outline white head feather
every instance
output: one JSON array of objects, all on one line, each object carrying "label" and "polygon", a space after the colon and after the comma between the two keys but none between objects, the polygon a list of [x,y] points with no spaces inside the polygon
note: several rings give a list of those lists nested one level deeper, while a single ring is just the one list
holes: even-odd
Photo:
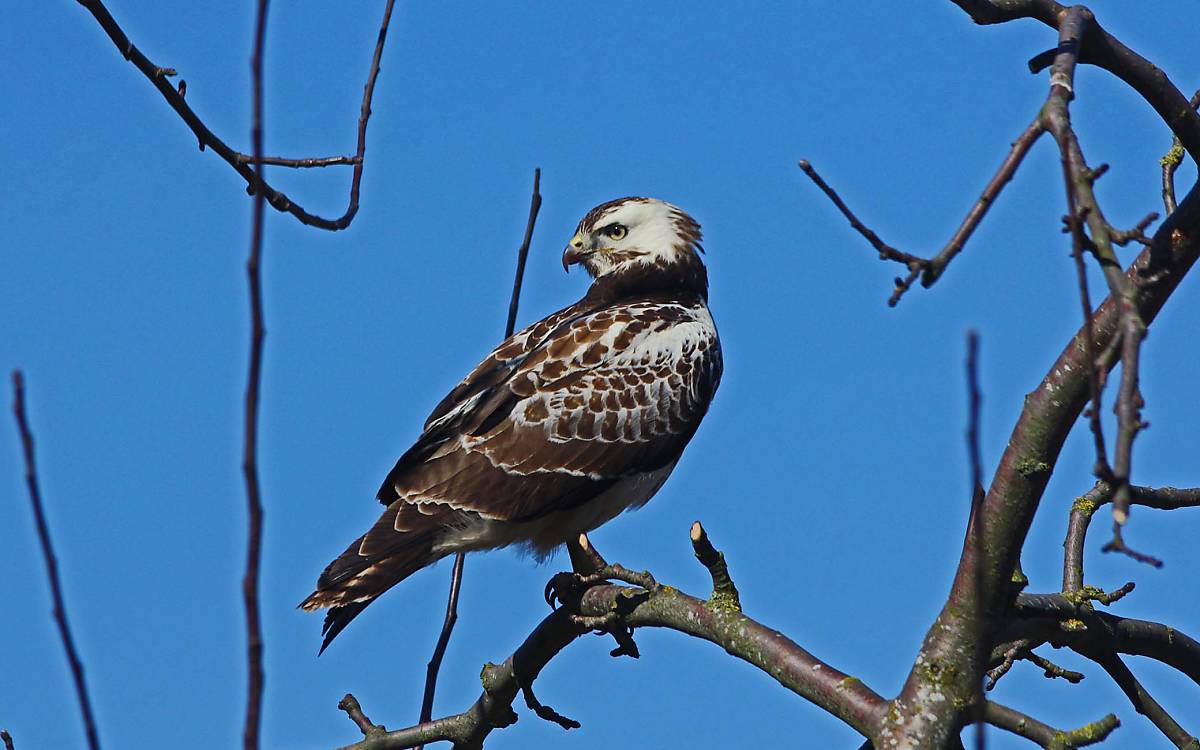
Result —
[{"label": "white head feather", "polygon": [[616,270],[638,265],[664,267],[695,259],[697,251],[702,252],[699,242],[701,237],[699,225],[677,206],[658,199],[633,197],[609,202],[592,209],[581,221],[563,256],[564,266],[581,263],[592,277],[598,278]]}]

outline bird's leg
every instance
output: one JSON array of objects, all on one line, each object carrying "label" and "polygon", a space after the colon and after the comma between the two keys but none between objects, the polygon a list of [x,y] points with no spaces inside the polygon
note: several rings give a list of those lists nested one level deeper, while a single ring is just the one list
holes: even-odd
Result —
[{"label": "bird's leg", "polygon": [[577,539],[566,543],[574,572],[563,572],[552,577],[545,587],[544,597],[550,608],[556,608],[556,604],[571,605],[572,610],[578,612],[580,599],[587,589],[612,581],[619,581],[643,588],[650,593],[656,591],[661,587],[648,571],[636,572],[617,564],[609,564],[591,544],[586,534],[580,534]]},{"label": "bird's leg", "polygon": [[[545,593],[547,602],[553,609],[556,601],[564,606],[573,622],[580,627],[600,633],[610,633],[617,642],[617,648],[611,652],[612,657],[627,656],[638,658],[640,654],[632,636],[633,629],[624,622],[625,615],[660,587],[650,573],[631,571],[618,564],[609,564],[591,544],[585,533],[576,540],[569,540],[566,544],[574,572],[557,574],[548,582]],[[599,616],[587,616],[580,614],[583,595],[588,589],[615,580],[636,585],[642,590],[623,590],[616,598],[609,612]]]}]

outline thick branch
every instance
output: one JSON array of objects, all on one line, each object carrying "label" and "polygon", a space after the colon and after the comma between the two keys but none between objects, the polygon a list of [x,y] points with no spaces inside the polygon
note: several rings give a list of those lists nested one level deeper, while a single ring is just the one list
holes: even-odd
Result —
[{"label": "thick branch", "polygon": [[[1092,22],[1084,36],[1080,62],[1097,66],[1109,71],[1137,91],[1155,110],[1181,141],[1182,145],[1194,159],[1200,159],[1200,118],[1179,89],[1173,85],[1162,70],[1129,48],[1102,28],[1098,23]],[[980,24],[998,24],[1022,18],[1032,18],[1057,30],[1069,8],[1051,0],[951,0]]]},{"label": "thick branch", "polygon": [[[975,561],[975,544],[965,544],[952,592],[941,615],[930,630],[901,698],[906,708],[896,720],[910,739],[917,731],[925,738],[920,747],[939,747],[958,726],[959,716],[942,716],[928,724],[915,697],[922,690],[928,690],[936,676],[951,674],[955,698],[969,700],[977,666],[964,661],[964,655],[972,652],[970,634],[976,631],[971,596],[974,565],[983,564],[984,591],[989,592],[985,610],[990,621],[1004,611],[1010,590],[1006,585],[1017,565],[1020,550],[1066,436],[1089,398],[1089,362],[1082,343],[1090,332],[1086,326],[1073,337],[1036,390],[1029,395],[983,504],[986,560]],[[1136,286],[1135,303],[1138,316],[1149,324],[1200,254],[1200,192],[1195,187],[1155,234],[1151,247],[1140,255],[1125,275]],[[1103,351],[1117,336],[1121,319],[1120,304],[1111,297],[1092,314],[1090,330],[1093,351]]]},{"label": "thick branch", "polygon": [[458,748],[478,748],[491,730],[511,725],[517,718],[510,707],[518,694],[527,691],[543,668],[564,648],[591,629],[584,623],[609,619],[617,612],[628,628],[655,627],[670,629],[719,645],[730,654],[762,669],[789,689],[836,716],[866,736],[873,735],[886,704],[882,698],[859,681],[822,662],[782,634],[768,628],[732,608],[719,607],[666,586],[657,586],[647,574],[639,574],[611,565],[604,573],[620,572],[621,577],[644,582],[651,589],[605,584],[585,589],[571,608],[562,607],[545,618],[514,653],[500,665],[486,665],[482,677],[484,691],[476,703],[462,713],[391,732],[375,734],[343,750],[397,750],[439,740],[450,741]]},{"label": "thick branch", "polygon": [[[1022,594],[1018,596],[1013,609],[1014,618],[1004,633],[1006,638],[1029,637],[1059,646],[1066,646],[1090,658],[1092,654],[1112,652],[1151,658],[1178,670],[1200,686],[1200,643],[1181,630],[1157,622],[1121,617],[1095,610],[1085,602],[1060,594]],[[1080,626],[1065,631],[1058,624],[1067,620],[1078,620]]]},{"label": "thick branch", "polygon": [[[25,477],[50,586],[53,605],[53,614],[70,668],[81,712],[85,733],[90,750],[99,750],[100,745],[93,711],[84,675],[84,666],[75,646],[71,631],[48,524],[44,512],[36,468],[33,436],[29,424],[25,406],[24,377],[19,369],[12,373],[14,395],[13,410],[23,450]],[[5,731],[5,746],[11,749],[11,740]]]},{"label": "thick branch", "polygon": [[254,194],[256,186],[260,186],[267,202],[278,211],[290,213],[303,224],[326,230],[339,230],[348,227],[358,210],[361,179],[364,164],[366,128],[383,49],[394,1],[387,0],[361,104],[357,136],[357,150],[353,157],[344,156],[308,159],[289,159],[257,155],[261,163],[292,167],[312,167],[339,164],[354,165],[347,209],[340,217],[326,218],[310,213],[284,193],[262,180],[262,175],[252,168],[256,157],[235,151],[209,129],[184,99],[186,88],[181,84],[179,88],[172,86],[168,79],[176,71],[155,65],[131,41],[100,0],[78,0],[95,18],[121,54],[145,75],[197,138],[201,149],[210,148],[227,163],[246,181],[248,193]]}]

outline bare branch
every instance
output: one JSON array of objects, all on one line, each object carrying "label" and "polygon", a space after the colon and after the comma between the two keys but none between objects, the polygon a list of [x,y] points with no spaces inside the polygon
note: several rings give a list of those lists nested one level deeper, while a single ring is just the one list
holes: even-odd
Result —
[{"label": "bare branch", "polygon": [[524,272],[533,232],[542,201],[540,193],[540,167],[535,170],[527,222],[522,242],[519,248],[515,276],[506,323],[505,338],[511,337],[514,332]]},{"label": "bare branch", "polygon": [[1058,730],[1011,708],[990,701],[985,704],[985,716],[988,723],[1027,739],[1048,750],[1067,750],[1094,744],[1101,742],[1116,728],[1120,726],[1120,722],[1116,716],[1110,713],[1100,720],[1071,731]]},{"label": "bare branch", "polygon": [[1100,504],[1098,488],[1102,485],[1107,488],[1107,483],[1099,483],[1086,494],[1077,498],[1072,504],[1064,546],[1063,584],[1062,589],[1065,594],[1078,591],[1082,588],[1084,579],[1084,545],[1088,528],[1095,511]]},{"label": "bare branch", "polygon": [[[1108,613],[1096,611],[1085,602],[1060,594],[1022,594],[1018,596],[1013,608],[1013,618],[1003,632],[1006,638],[1028,638],[1068,647],[1086,657],[1095,660],[1095,655],[1114,652],[1150,658],[1176,669],[1200,686],[1200,643],[1181,630],[1156,622],[1116,616]],[[1076,628],[1065,631],[1058,624],[1067,619],[1076,619],[1080,625]]]},{"label": "bare branch", "polygon": [[[1087,30],[1079,62],[1097,66],[1109,71],[1139,93],[1155,110],[1172,131],[1180,137],[1182,145],[1194,159],[1200,158],[1200,118],[1179,89],[1173,85],[1162,70],[1126,46],[1093,21]],[[1057,30],[1068,8],[1052,0],[951,0],[980,24],[998,24],[1022,18],[1032,18]]]},{"label": "bare branch", "polygon": [[0,730],[0,739],[3,743],[5,750],[14,750],[14,746],[12,738],[10,734],[7,730]]},{"label": "bare branch", "polygon": [[708,601],[710,607],[725,608],[740,612],[741,606],[739,593],[730,576],[724,555],[713,546],[700,522],[696,521],[691,527],[690,536],[695,554],[700,563],[709,571],[713,584],[713,591]]},{"label": "bare branch", "polygon": [[338,708],[346,713],[353,723],[357,726],[364,736],[369,738],[386,731],[383,727],[373,724],[363,711],[358,701],[353,695],[348,693],[338,702]]},{"label": "bare branch", "polygon": [[248,520],[245,573],[241,583],[246,621],[247,694],[243,735],[243,750],[258,750],[264,685],[263,646],[258,589],[260,576],[263,513],[257,463],[258,418],[264,337],[261,267],[266,194],[262,187],[263,166],[261,159],[263,148],[263,59],[268,0],[259,0],[257,5],[254,44],[251,61],[252,75],[252,112],[251,139],[254,156],[254,197],[250,244],[246,266],[251,314],[250,347],[244,409],[244,448],[242,465],[246,493]]},{"label": "bare branch", "polygon": [[[1088,352],[1092,398],[1091,423],[1096,446],[1096,473],[1099,478],[1114,482],[1114,539],[1104,550],[1121,549],[1144,561],[1152,559],[1127,549],[1121,538],[1121,527],[1127,520],[1130,494],[1129,483],[1133,439],[1143,426],[1139,416],[1142,401],[1138,387],[1140,346],[1145,334],[1145,324],[1137,312],[1136,287],[1121,271],[1106,221],[1093,191],[1094,182],[1105,169],[1092,170],[1088,168],[1070,121],[1068,102],[1074,97],[1074,71],[1082,39],[1094,20],[1092,13],[1080,5],[1065,11],[1060,26],[1060,41],[1051,75],[1051,93],[1043,110],[1046,126],[1059,144],[1066,188],[1068,213],[1065,220],[1071,233],[1086,327],[1085,346]],[[1118,432],[1113,463],[1110,467],[1106,454],[1099,414],[1102,383],[1093,347],[1092,315],[1082,257],[1085,248],[1095,256],[1103,271],[1112,295],[1120,304],[1121,381],[1117,402]],[[1091,235],[1084,235],[1085,222]]]},{"label": "bare branch", "polygon": [[882,698],[859,681],[818,660],[780,632],[769,629],[734,609],[713,607],[707,602],[685,594],[670,586],[658,586],[652,576],[613,565],[603,569],[591,583],[602,577],[633,581],[637,589],[601,582],[583,589],[576,600],[548,615],[503,664],[486,666],[482,675],[484,691],[475,704],[462,713],[399,730],[375,735],[343,750],[396,750],[438,740],[452,741],[457,748],[478,748],[492,730],[511,725],[517,718],[510,707],[518,694],[526,692],[554,656],[591,628],[578,622],[610,619],[615,611],[629,628],[658,627],[673,630],[720,645],[730,654],[760,668],[789,689],[836,716],[866,736],[872,736],[886,706]]},{"label": "bare branch", "polygon": [[[53,605],[53,614],[71,671],[84,726],[85,733],[90,750],[99,750],[100,745],[93,711],[84,675],[84,667],[73,640],[48,523],[45,516],[35,462],[34,441],[26,413],[24,379],[21,370],[13,370],[12,377],[14,395],[13,410],[23,450],[25,477],[50,586]],[[5,746],[11,749],[11,740],[5,732]]]},{"label": "bare branch", "polygon": [[985,673],[987,681],[985,687],[986,692],[992,690],[1001,678],[1007,674],[1015,664],[1030,647],[1032,639],[1024,638],[1013,642],[1004,644],[998,650],[993,652],[992,663],[999,662],[996,666]]},{"label": "bare branch", "polygon": [[[364,165],[366,128],[394,0],[387,0],[360,109],[357,136],[357,150],[353,157],[343,156],[305,159],[288,159],[281,157],[263,157],[259,154],[249,155],[235,151],[209,129],[185,100],[186,86],[182,81],[177,89],[167,79],[177,74],[173,69],[156,66],[134,45],[100,0],[78,0],[95,18],[121,54],[145,75],[197,138],[201,150],[209,147],[247,182],[247,191],[253,194],[259,186],[268,203],[278,211],[290,213],[303,224],[326,230],[339,230],[348,227],[358,210],[361,179]],[[326,218],[310,213],[284,193],[264,181],[260,170],[252,168],[256,158],[262,163],[295,168],[344,164],[353,166],[348,205],[344,213],[337,218]]]},{"label": "bare branch", "polygon": [[[356,156],[341,156],[314,158],[289,158],[273,156],[262,156],[261,164],[294,168],[320,168],[339,165],[355,165],[362,161]],[[238,154],[238,163],[253,164],[254,160],[253,155]]]},{"label": "bare branch", "polygon": [[[445,618],[434,651],[428,664],[419,723],[430,721],[438,674],[454,627],[457,621],[457,609],[466,554],[458,551],[455,555]],[[533,232],[542,201],[540,193],[540,168],[535,168],[529,213],[522,243],[518,250],[517,266],[506,323],[505,339],[511,337],[514,332],[524,272]]]},{"label": "bare branch", "polygon": [[850,222],[853,228],[865,237],[879,254],[880,259],[898,262],[906,266],[909,272],[905,279],[897,278],[892,296],[888,300],[889,306],[894,306],[920,275],[923,287],[929,287],[938,280],[952,259],[961,251],[1005,186],[1010,181],[1031,147],[1045,130],[1040,118],[1036,118],[1016,140],[999,168],[946,245],[933,258],[925,259],[899,250],[883,242],[876,233],[865,226],[849,209],[837,194],[817,173],[807,160],[801,160],[798,165],[828,197]]},{"label": "bare branch", "polygon": [[1023,655],[1024,659],[1033,663],[1043,669],[1044,678],[1051,679],[1061,678],[1072,684],[1077,684],[1086,678],[1082,673],[1066,669],[1030,650],[1028,653]]},{"label": "bare branch", "polygon": [[568,540],[566,545],[573,569],[577,574],[588,575],[608,566],[607,562],[591,543],[586,534],[580,534],[576,541]]},{"label": "bare branch", "polygon": [[[1088,370],[1091,365],[1080,343],[1089,333],[1086,327],[1074,336],[1038,388],[1029,394],[981,509],[987,521],[984,533],[986,610],[988,619],[998,619],[1008,603],[1012,589],[1004,585],[1017,567],[1020,550],[1065,438],[1088,399]],[[970,634],[978,632],[971,595],[975,562],[973,545],[966,544],[947,604],[926,637],[919,656],[876,741],[920,741],[915,747],[938,747],[946,743],[963,716],[934,716],[920,699],[936,683],[939,693],[961,702],[965,712],[974,693],[975,657]],[[1200,190],[1194,188],[1156,232],[1151,244],[1125,273],[1126,285],[1133,287],[1137,316],[1149,324],[1200,253]],[[1092,350],[1104,351],[1122,329],[1130,299],[1114,293],[1091,315]],[[1083,11],[1077,8],[1066,12],[1078,15]]]},{"label": "bare branch", "polygon": [[[1078,591],[1083,587],[1083,549],[1088,527],[1095,510],[1111,501],[1113,489],[1111,484],[1099,480],[1093,488],[1073,502],[1065,542],[1063,591],[1067,593]],[[1184,508],[1200,507],[1200,488],[1181,489],[1170,487],[1158,488],[1130,485],[1131,504],[1159,510],[1172,510]]]},{"label": "bare branch", "polygon": [[[984,606],[985,598],[983,590],[984,578],[982,566],[985,559],[984,551],[981,546],[984,538],[984,519],[980,509],[984,496],[979,438],[979,427],[981,399],[978,382],[978,336],[974,330],[969,330],[966,339],[967,347],[966,370],[968,393],[968,423],[966,438],[971,470],[971,510],[968,523],[969,536],[974,542],[974,582],[975,621],[979,629],[975,636],[976,663],[982,671],[988,644]],[[985,687],[984,680],[985,675],[981,673],[976,680],[977,693],[974,697],[976,712],[975,727],[976,750],[985,750],[986,743],[985,730],[986,724],[983,709],[985,702],[984,693],[996,681],[987,675],[990,686]]]},{"label": "bare branch", "polygon": [[1097,654],[1093,657],[1109,674],[1126,695],[1137,712],[1145,716],[1180,750],[1200,750],[1200,741],[1183,729],[1178,723],[1145,689],[1116,653]]}]

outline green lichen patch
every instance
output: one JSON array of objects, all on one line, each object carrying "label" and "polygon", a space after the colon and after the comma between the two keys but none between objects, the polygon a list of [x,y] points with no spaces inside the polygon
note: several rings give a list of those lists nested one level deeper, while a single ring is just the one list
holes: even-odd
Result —
[{"label": "green lichen patch", "polygon": [[1185,153],[1181,144],[1175,143],[1165,155],[1160,158],[1160,166],[1167,167],[1178,166],[1182,161]]},{"label": "green lichen patch", "polygon": [[1090,517],[1094,513],[1098,506],[1097,502],[1089,498],[1086,495],[1077,497],[1072,504],[1072,510],[1080,512]]},{"label": "green lichen patch", "polygon": [[720,592],[714,591],[709,598],[705,605],[710,611],[727,613],[732,612],[741,613],[740,601],[736,591],[730,592]]},{"label": "green lichen patch", "polygon": [[1031,458],[1025,458],[1018,462],[1016,466],[1018,472],[1024,476],[1028,477],[1033,475],[1047,473],[1051,472],[1052,466],[1046,462]]}]

